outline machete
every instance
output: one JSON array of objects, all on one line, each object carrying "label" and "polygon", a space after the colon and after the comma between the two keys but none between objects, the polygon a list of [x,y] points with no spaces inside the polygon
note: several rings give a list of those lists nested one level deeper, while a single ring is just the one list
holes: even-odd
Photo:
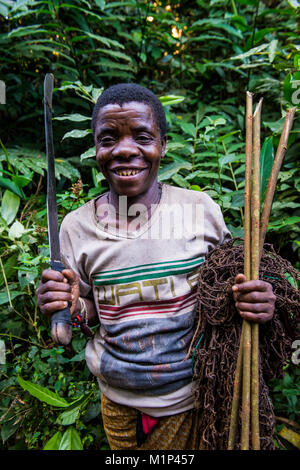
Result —
[{"label": "machete", "polygon": [[[45,130],[47,165],[47,212],[48,234],[50,253],[50,263],[51,269],[61,272],[65,268],[61,261],[58,224],[56,196],[55,166],[54,155],[53,135],[52,130],[52,97],[54,81],[54,75],[49,73],[45,75],[44,84],[44,108]],[[71,342],[72,336],[72,324],[70,310],[70,302],[67,307],[52,314],[51,321],[51,335],[54,342],[58,344],[67,345]]]}]

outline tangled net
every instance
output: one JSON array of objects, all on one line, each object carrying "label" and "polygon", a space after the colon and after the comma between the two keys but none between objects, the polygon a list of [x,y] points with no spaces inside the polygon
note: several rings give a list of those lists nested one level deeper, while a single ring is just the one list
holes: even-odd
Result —
[{"label": "tangled net", "polygon": [[[237,313],[232,294],[232,287],[236,275],[244,271],[244,261],[243,246],[237,238],[218,247],[209,254],[199,273],[198,288],[197,322],[196,329],[188,355],[193,357],[194,371],[195,406],[197,410],[197,433],[201,440],[200,449],[207,450],[227,450],[233,390],[233,381],[239,348],[242,320]],[[275,416],[269,396],[267,383],[273,378],[282,376],[282,369],[292,354],[292,343],[299,335],[299,330],[300,292],[294,287],[300,279],[299,274],[288,261],[276,254],[272,246],[265,244],[261,260],[259,278],[271,283],[276,297],[275,311],[273,319],[260,327],[260,373],[259,407],[261,450],[274,449]],[[241,421],[239,417],[235,449],[239,449]]]}]

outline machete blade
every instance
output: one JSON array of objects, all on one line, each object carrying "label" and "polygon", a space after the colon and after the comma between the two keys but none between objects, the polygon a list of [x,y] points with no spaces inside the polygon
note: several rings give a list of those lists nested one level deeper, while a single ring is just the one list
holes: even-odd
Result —
[{"label": "machete blade", "polygon": [[44,107],[45,129],[47,164],[47,211],[48,233],[51,262],[61,260],[60,253],[59,235],[58,226],[56,194],[55,166],[52,125],[52,98],[54,79],[53,74],[48,74],[45,76],[44,87]]},{"label": "machete blade", "polygon": [[[54,81],[54,77],[51,73],[45,75],[44,84],[44,108],[45,130],[47,165],[47,212],[48,234],[50,253],[50,261],[51,269],[61,272],[65,268],[61,262],[58,223],[57,211],[56,192],[55,167],[54,151],[52,125],[52,97]],[[72,324],[70,310],[70,304],[67,308],[58,311],[52,314],[51,321],[51,332],[53,340],[58,344],[66,345],[70,343],[72,338]]]}]

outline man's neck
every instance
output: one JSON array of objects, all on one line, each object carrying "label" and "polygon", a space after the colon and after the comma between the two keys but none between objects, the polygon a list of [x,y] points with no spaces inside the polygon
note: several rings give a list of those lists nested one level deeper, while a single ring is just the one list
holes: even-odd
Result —
[{"label": "man's neck", "polygon": [[[150,210],[152,205],[155,205],[159,203],[161,195],[161,187],[156,179],[156,181],[150,187],[147,191],[143,193],[133,197],[127,197],[126,204],[128,211],[132,205],[136,204],[140,204],[144,206],[145,210]],[[120,198],[122,197],[113,191],[111,189],[108,194],[108,199],[109,203],[113,205],[117,214],[120,210]]]}]

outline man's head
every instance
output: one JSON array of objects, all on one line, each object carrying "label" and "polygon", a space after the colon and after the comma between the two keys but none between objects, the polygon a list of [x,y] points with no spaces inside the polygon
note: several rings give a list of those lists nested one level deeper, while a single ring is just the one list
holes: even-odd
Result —
[{"label": "man's head", "polygon": [[146,193],[157,185],[157,175],[161,159],[164,155],[166,143],[166,122],[163,108],[157,97],[149,90],[138,85],[130,84],[121,84],[109,88],[101,95],[94,109],[92,124],[96,148],[96,156],[99,167],[109,183],[111,191],[119,195],[125,195],[129,197],[135,197]]},{"label": "man's head", "polygon": [[122,83],[120,84],[114,85],[106,89],[99,98],[94,108],[92,118],[92,130],[95,137],[95,130],[98,113],[101,108],[109,104],[118,104],[121,106],[125,103],[133,102],[134,101],[143,103],[151,107],[154,117],[159,128],[162,140],[166,136],[167,128],[165,113],[162,104],[155,94],[145,87],[131,83]]}]

